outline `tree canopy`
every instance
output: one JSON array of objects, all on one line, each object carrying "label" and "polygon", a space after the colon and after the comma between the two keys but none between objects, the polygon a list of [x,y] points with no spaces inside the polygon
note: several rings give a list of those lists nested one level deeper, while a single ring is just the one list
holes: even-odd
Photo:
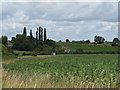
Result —
[{"label": "tree canopy", "polygon": [[119,43],[120,41],[118,38],[114,38],[113,41],[113,43]]},{"label": "tree canopy", "polygon": [[24,51],[30,51],[39,50],[43,50],[43,47],[47,45],[51,47],[54,47],[55,45],[55,41],[47,39],[46,30],[46,28],[43,29],[42,27],[37,28],[36,33],[36,38],[34,38],[32,33],[32,29],[30,29],[30,33],[29,36],[27,36],[26,27],[24,27],[23,32],[23,34],[17,34],[16,37],[12,37],[12,40],[11,40],[13,44],[13,49]]},{"label": "tree canopy", "polygon": [[1,40],[2,38],[2,45],[3,43],[6,47],[8,43],[8,39],[7,36],[2,36]]},{"label": "tree canopy", "polygon": [[100,36],[95,36],[94,38],[94,42],[98,44],[104,43],[105,40],[106,39]]},{"label": "tree canopy", "polygon": [[66,39],[66,42],[69,42],[69,39]]}]

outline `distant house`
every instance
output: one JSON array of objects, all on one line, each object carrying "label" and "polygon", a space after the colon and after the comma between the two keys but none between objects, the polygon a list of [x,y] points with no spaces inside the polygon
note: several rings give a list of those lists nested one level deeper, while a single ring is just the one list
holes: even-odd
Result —
[{"label": "distant house", "polygon": [[83,40],[81,41],[73,41],[70,43],[75,43],[84,44],[88,44],[88,42]]},{"label": "distant house", "polygon": [[64,51],[65,53],[69,53],[71,51],[70,48],[71,47],[65,46],[60,46],[55,48],[56,50],[60,50],[60,49]]}]

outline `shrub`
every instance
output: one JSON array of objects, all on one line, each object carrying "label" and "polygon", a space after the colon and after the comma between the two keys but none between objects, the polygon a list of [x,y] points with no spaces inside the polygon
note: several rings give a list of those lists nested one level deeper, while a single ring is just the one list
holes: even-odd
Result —
[{"label": "shrub", "polygon": [[7,50],[7,46],[6,48],[3,44],[2,47],[2,55],[8,55],[9,53],[8,48]]}]

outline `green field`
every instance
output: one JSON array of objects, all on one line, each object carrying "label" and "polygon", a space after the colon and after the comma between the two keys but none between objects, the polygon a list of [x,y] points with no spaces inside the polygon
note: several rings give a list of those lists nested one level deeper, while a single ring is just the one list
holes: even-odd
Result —
[{"label": "green field", "polygon": [[[12,83],[13,87],[45,87],[43,88],[47,87],[51,88],[52,87],[64,87],[68,88],[68,87],[72,88],[74,87],[79,88],[83,87],[84,88],[88,87],[89,88],[100,88],[104,87],[107,88],[114,87],[112,88],[118,87],[117,82],[118,84],[118,79],[117,75],[118,75],[117,71],[118,61],[118,55],[116,54],[106,54],[100,55],[102,54],[84,55],[74,55],[70,54],[72,55],[59,55],[52,57],[39,58],[37,57],[29,58],[25,59],[25,58],[18,61],[13,62],[15,63],[3,64],[4,71],[8,73],[3,76],[8,76],[9,76],[8,81],[6,81],[5,77],[3,77],[3,87],[9,87],[8,83],[10,83],[9,80],[13,81]],[[18,82],[15,82],[16,78]],[[30,81],[30,80],[32,80],[31,84]]]},{"label": "green field", "polygon": [[73,43],[59,42],[55,44],[59,45],[57,46],[69,46],[70,47],[72,52],[74,52],[78,49],[81,48],[79,49],[83,49],[83,52],[118,52],[118,48],[120,47],[116,46],[110,46],[107,44],[99,44],[95,46],[92,44],[83,44]]},{"label": "green field", "polygon": [[[91,53],[98,52],[102,52],[100,53],[109,52],[114,53],[115,52],[119,52],[118,48],[120,47],[116,46],[110,46],[107,44],[99,44],[95,46],[92,44],[85,44],[71,43],[62,42],[58,42],[57,41],[56,46],[66,46],[70,47],[70,52],[68,53],[73,54],[85,53],[89,53],[93,52]],[[15,54],[18,55],[22,54],[23,55],[31,55],[34,53],[31,51],[14,51]],[[51,51],[40,51],[38,52],[37,53],[37,54],[42,55],[47,55],[51,54]],[[75,52],[78,50],[81,49],[84,51],[80,52]],[[62,54],[64,53],[60,53],[58,54]]]}]

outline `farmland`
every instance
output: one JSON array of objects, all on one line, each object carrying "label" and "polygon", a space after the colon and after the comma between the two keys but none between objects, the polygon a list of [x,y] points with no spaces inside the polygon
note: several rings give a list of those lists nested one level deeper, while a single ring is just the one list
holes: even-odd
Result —
[{"label": "farmland", "polygon": [[[120,41],[118,29],[119,21],[118,19],[117,21],[118,3],[111,2],[113,3],[102,2],[104,0],[98,0],[101,2],[95,3],[91,2],[84,3],[76,1],[68,2],[61,3],[60,1],[56,2],[51,2],[51,0],[43,2],[30,3],[29,0],[26,0],[28,2],[11,3],[7,2],[2,4],[2,14],[3,18],[0,18],[3,24],[2,29],[3,33],[1,33],[0,42],[0,59],[2,75],[0,78],[2,78],[2,88],[63,88],[120,88],[120,61],[118,60],[120,53]],[[30,0],[32,2],[34,0]]]},{"label": "farmland", "polygon": [[[118,87],[118,77],[117,79],[118,72],[117,74],[118,55],[116,54],[108,54],[100,55],[102,54],[85,55],[75,54],[77,55],[70,54],[72,55],[56,55],[58,56],[39,58],[40,57],[28,58],[23,58],[14,62],[7,64],[3,64],[3,87],[14,87],[18,88],[27,87],[31,87],[38,88],[43,87],[54,88],[54,87],[58,88],[62,87],[69,88],[93,88],[100,88],[104,87],[107,88],[114,87],[112,88]],[[10,83],[12,80],[12,86]]]},{"label": "farmland", "polygon": [[83,49],[83,52],[118,52],[118,48],[120,47],[116,47],[110,46],[107,44],[99,44],[95,46],[92,44],[85,44],[73,43],[59,42],[56,44],[59,46],[69,46],[70,47],[72,52],[74,52],[78,49]]},{"label": "farmland", "polygon": [[[70,52],[66,54],[73,54],[86,53],[98,53],[96,52],[100,53],[99,52],[103,53],[107,52],[110,53],[114,53],[119,52],[119,47],[117,46],[113,47],[115,46],[110,46],[107,44],[99,44],[95,46],[92,44],[86,44],[72,43],[60,42],[56,42],[56,45],[57,47],[62,46],[68,46],[70,48]],[[27,55],[31,55],[34,53],[31,51],[14,51],[14,54],[19,55],[20,54]],[[38,52],[37,53],[37,54],[42,55],[50,55],[51,53],[51,51],[40,51]],[[78,50],[80,49],[83,51],[81,52],[75,52]],[[59,51],[59,54],[65,54],[64,52],[60,53]]]}]

